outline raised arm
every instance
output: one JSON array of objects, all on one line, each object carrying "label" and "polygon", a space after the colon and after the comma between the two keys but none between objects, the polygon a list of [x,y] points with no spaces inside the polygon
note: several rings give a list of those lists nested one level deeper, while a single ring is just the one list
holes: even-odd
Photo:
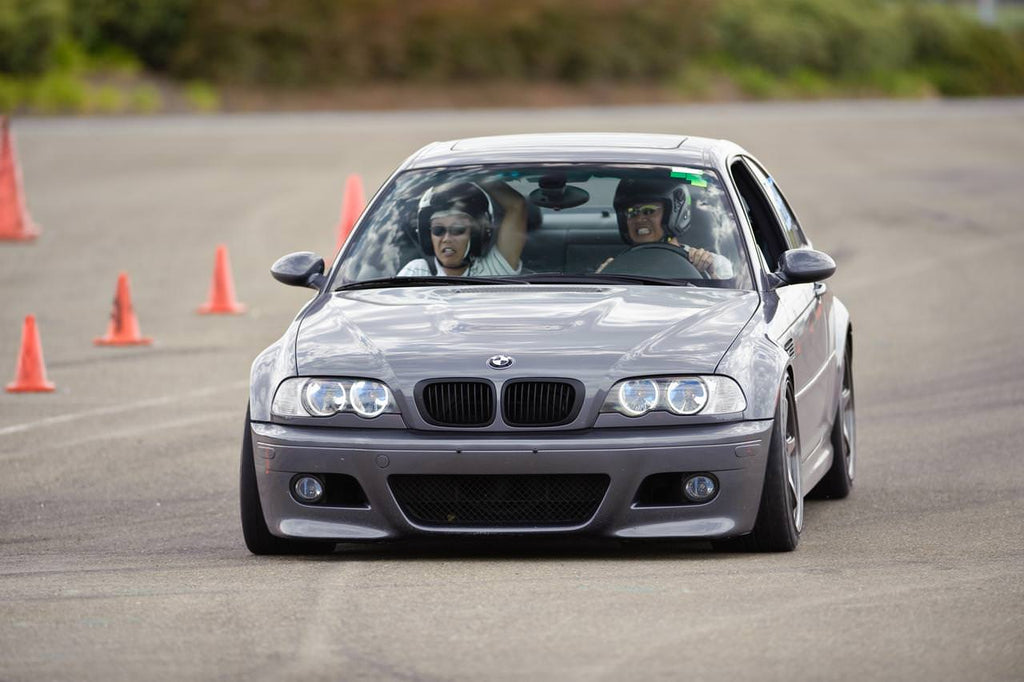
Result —
[{"label": "raised arm", "polygon": [[493,181],[482,184],[484,188],[497,203],[502,207],[504,214],[502,222],[498,229],[498,235],[497,248],[509,265],[514,269],[518,268],[520,264],[520,258],[527,239],[527,219],[526,200],[506,183],[502,181]]}]

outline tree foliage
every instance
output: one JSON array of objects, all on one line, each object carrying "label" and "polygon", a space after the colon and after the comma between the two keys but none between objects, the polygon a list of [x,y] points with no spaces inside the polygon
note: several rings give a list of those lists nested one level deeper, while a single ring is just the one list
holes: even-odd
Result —
[{"label": "tree foliage", "polygon": [[951,94],[1024,92],[1024,39],[1021,34],[982,26],[968,15],[948,5],[904,0],[521,0],[123,0],[0,0],[0,74],[42,74],[59,62],[62,44],[89,55],[126,53],[152,71],[180,79],[255,85],[311,86],[384,81],[438,83],[510,80],[560,82],[675,83],[698,67],[714,64],[739,77],[760,83],[791,82],[823,87],[823,83],[900,81],[905,76],[930,82],[938,91]]}]

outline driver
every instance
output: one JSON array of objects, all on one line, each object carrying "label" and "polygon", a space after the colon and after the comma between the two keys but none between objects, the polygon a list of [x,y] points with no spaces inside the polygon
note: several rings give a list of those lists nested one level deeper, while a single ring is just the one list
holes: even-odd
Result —
[{"label": "driver", "polygon": [[[692,202],[688,186],[675,180],[663,179],[636,179],[626,178],[619,182],[613,202],[622,239],[631,246],[640,244],[662,242],[680,247],[697,270],[713,279],[728,279],[734,276],[731,262],[722,255],[701,248],[691,247],[685,243],[685,235],[690,226]],[[597,269],[598,273],[604,270],[615,258],[609,258]]]},{"label": "driver", "polygon": [[[410,261],[398,272],[396,276],[487,276],[518,275],[522,268],[520,257],[527,239],[527,212],[524,198],[505,183],[500,181],[481,184],[467,182],[457,183],[429,189],[420,200],[417,218],[417,232],[420,245],[426,257]],[[496,248],[491,248],[495,230],[491,197],[499,203],[504,214],[497,236]]]}]

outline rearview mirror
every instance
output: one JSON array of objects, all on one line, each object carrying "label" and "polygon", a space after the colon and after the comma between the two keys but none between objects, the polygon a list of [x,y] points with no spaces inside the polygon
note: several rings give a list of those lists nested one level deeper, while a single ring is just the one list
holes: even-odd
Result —
[{"label": "rearview mirror", "polygon": [[567,184],[567,177],[563,172],[542,176],[539,181],[539,188],[532,191],[529,196],[529,204],[550,209],[559,210],[577,207],[587,202],[590,197],[589,193],[581,188]]},{"label": "rearview mirror", "polygon": [[794,284],[818,282],[827,279],[835,273],[836,265],[833,259],[825,253],[810,249],[792,249],[781,254],[778,261],[778,268],[775,274],[783,284]]},{"label": "rearview mirror", "polygon": [[287,285],[308,287],[319,290],[326,280],[324,273],[325,264],[322,258],[311,252],[297,252],[280,257],[271,267],[271,274],[277,280]]}]

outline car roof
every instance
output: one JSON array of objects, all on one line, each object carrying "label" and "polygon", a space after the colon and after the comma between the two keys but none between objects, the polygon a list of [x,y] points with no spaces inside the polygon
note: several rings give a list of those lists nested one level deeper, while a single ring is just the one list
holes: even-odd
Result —
[{"label": "car roof", "polygon": [[639,133],[544,133],[477,137],[431,143],[422,148],[403,165],[403,169],[498,163],[547,163],[570,162],[645,163],[662,164],[666,163],[711,166],[740,148],[728,141],[682,135]]}]

